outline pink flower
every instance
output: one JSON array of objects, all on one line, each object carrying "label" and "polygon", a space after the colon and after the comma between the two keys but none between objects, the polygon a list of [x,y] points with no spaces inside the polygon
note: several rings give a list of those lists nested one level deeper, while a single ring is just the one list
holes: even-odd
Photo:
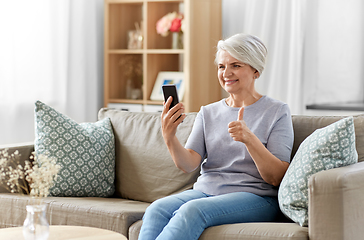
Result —
[{"label": "pink flower", "polygon": [[168,36],[170,30],[172,32],[177,32],[181,31],[182,20],[183,18],[183,14],[175,12],[171,12],[173,13],[169,13],[164,16],[156,23],[156,27],[157,33],[163,36],[163,37]]},{"label": "pink flower", "polygon": [[168,35],[168,32],[171,25],[171,23],[167,17],[165,16],[159,20],[156,25],[156,29],[158,34],[160,34],[165,37],[166,36]]},{"label": "pink flower", "polygon": [[175,18],[172,22],[169,30],[172,32],[179,32],[181,29],[181,19],[177,18]]}]

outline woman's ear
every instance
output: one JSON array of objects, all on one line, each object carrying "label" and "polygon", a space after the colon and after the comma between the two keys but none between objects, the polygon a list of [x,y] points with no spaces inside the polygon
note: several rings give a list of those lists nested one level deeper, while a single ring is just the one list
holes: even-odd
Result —
[{"label": "woman's ear", "polygon": [[256,70],[255,69],[254,75],[254,79],[260,78],[259,77],[260,75],[258,71]]}]

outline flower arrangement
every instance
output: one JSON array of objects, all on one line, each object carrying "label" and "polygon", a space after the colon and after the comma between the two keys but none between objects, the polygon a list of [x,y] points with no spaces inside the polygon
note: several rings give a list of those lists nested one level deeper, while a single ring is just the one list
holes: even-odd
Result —
[{"label": "flower arrangement", "polygon": [[172,12],[171,12],[162,17],[156,24],[156,29],[158,34],[162,35],[164,37],[168,36],[169,32],[183,32],[185,27],[184,20],[184,16],[182,13]]},{"label": "flower arrangement", "polygon": [[60,166],[56,164],[55,159],[49,157],[45,155],[37,155],[33,152],[30,158],[32,160],[25,160],[24,167],[19,163],[20,155],[18,150],[11,154],[8,153],[8,149],[0,150],[0,182],[4,183],[6,188],[13,193],[17,193],[28,194],[33,197],[40,199],[49,195],[49,190],[53,185],[55,179],[60,169]]},{"label": "flower arrangement", "polygon": [[141,61],[140,60],[139,56],[133,55],[122,55],[124,56],[120,59],[118,63],[121,68],[122,66],[122,74],[124,75],[126,82],[126,88],[125,86],[126,93],[125,95],[127,99],[141,99],[142,97],[143,74],[143,66]]},{"label": "flower arrangement", "polygon": [[123,55],[122,59],[121,57],[118,63],[123,69],[122,73],[126,78],[131,79],[137,79],[141,81],[142,84],[143,70],[143,66],[138,56],[134,55]]}]

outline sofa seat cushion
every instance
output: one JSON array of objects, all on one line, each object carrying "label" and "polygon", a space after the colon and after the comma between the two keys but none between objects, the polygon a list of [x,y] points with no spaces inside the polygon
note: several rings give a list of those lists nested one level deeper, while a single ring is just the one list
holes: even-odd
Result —
[{"label": "sofa seat cushion", "polygon": [[231,224],[212,227],[205,230],[199,239],[200,240],[218,239],[221,240],[281,240],[308,240],[308,228],[302,227],[295,223],[242,223],[240,224]]},{"label": "sofa seat cushion", "polygon": [[[84,226],[100,228],[115,231],[127,236],[129,227],[135,222],[141,219],[145,211],[149,204],[141,202],[122,199],[112,198],[82,197],[49,197],[44,199],[44,202],[47,206],[47,219],[50,225],[67,225]],[[8,193],[2,193],[0,196],[0,228],[9,227],[22,226],[26,216],[26,207],[29,203],[30,198],[28,196]]]},{"label": "sofa seat cushion", "polygon": [[[240,224],[230,224],[212,227],[205,230],[200,237],[199,240],[209,240],[213,239],[224,240],[308,240],[308,227],[301,227],[295,223],[242,223]],[[142,223],[142,220],[135,223],[130,227],[129,232],[129,240],[137,240]]]}]

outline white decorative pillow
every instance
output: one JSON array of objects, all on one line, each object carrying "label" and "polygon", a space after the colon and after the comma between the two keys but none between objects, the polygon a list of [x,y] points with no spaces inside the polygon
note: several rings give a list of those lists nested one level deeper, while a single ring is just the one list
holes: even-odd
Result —
[{"label": "white decorative pillow", "polygon": [[110,119],[106,118],[95,123],[84,123],[78,124],[73,120],[41,102],[37,101],[35,104],[35,135],[36,135],[34,147],[37,154],[47,154],[52,157],[55,157],[57,162],[61,167],[54,185],[50,190],[50,196],[87,197],[106,197],[110,196],[114,193],[115,163],[115,148],[114,137]]},{"label": "white decorative pillow", "polygon": [[338,121],[326,127],[316,130],[301,143],[281,183],[278,194],[278,198],[281,211],[288,217],[302,226],[308,226],[308,180],[310,176],[317,172],[321,171],[353,164],[358,161],[358,155],[355,146],[355,134],[353,117],[349,117]]}]

